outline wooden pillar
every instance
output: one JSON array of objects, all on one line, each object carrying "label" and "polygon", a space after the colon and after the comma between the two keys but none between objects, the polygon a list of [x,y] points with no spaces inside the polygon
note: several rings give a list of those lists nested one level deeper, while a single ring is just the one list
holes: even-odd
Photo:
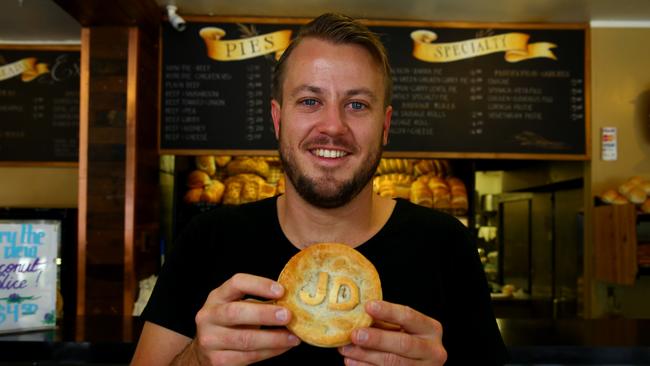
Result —
[{"label": "wooden pillar", "polygon": [[79,205],[78,290],[77,315],[123,314],[124,278],[124,229],[126,158],[126,114],[129,29],[125,27],[95,27],[82,29],[82,48],[80,110]]},{"label": "wooden pillar", "polygon": [[[159,208],[157,134],[158,106],[158,65],[159,23],[161,14],[153,1],[147,0],[136,2],[116,0],[108,7],[104,1],[56,1],[82,24],[80,111],[79,204],[78,233],[77,302],[76,311],[79,318],[95,315],[118,315],[130,319],[133,304],[138,294],[137,281],[156,272],[159,261],[158,226]],[[77,325],[77,339],[84,339],[84,324],[81,319]]]}]

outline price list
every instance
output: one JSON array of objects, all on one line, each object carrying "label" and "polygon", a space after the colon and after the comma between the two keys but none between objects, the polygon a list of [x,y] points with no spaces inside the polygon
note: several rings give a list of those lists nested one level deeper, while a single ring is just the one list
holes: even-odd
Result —
[{"label": "price list", "polygon": [[[393,111],[387,152],[463,153],[469,157],[495,153],[512,154],[512,158],[521,158],[528,154],[550,154],[559,159],[586,156],[585,76],[585,29],[577,26],[563,29],[553,27],[530,29],[485,29],[480,26],[457,28],[390,24],[382,27],[378,21],[369,27],[381,36],[392,67],[393,95],[392,101]],[[282,24],[282,19],[274,19],[268,23],[225,22],[217,24],[193,23],[182,34],[164,26],[161,132],[160,149],[174,154],[194,150],[275,150],[277,146],[270,116],[271,81],[277,55],[272,53],[250,57],[250,53],[262,49],[256,38],[278,30],[295,28],[294,24]],[[238,59],[210,58],[199,32],[207,26],[220,28],[217,34],[228,42],[223,50],[228,55],[241,55]],[[439,42],[441,48],[428,52],[415,51],[413,34],[435,34],[434,46]],[[546,53],[522,56],[522,45],[511,45],[510,38],[538,45],[531,50],[547,49]]]},{"label": "price list", "polygon": [[405,135],[432,136],[436,134],[437,127],[447,119],[450,113],[454,113],[456,109],[456,98],[458,93],[457,78],[452,76],[446,76],[442,68],[416,68],[398,67],[393,70],[394,78],[393,108],[394,106],[393,119],[391,125],[391,135],[396,136]]},{"label": "price list", "polygon": [[[412,49],[394,39],[409,39],[412,31],[378,26],[377,33],[389,35],[387,45],[393,73],[393,115],[387,151],[421,151],[483,153],[585,154],[585,138],[584,32],[580,30],[517,31],[553,44],[553,57],[542,57],[510,63],[502,52],[437,62],[414,60]],[[471,29],[434,29],[437,36],[441,39],[461,42],[437,54],[454,55],[478,47],[475,43],[459,44],[497,35],[495,30],[483,31]],[[512,30],[498,30],[502,34],[512,34]]]},{"label": "price list", "polygon": [[163,59],[160,143],[161,150],[169,153],[182,154],[189,150],[211,150],[217,152],[226,150],[230,153],[239,150],[275,150],[277,145],[270,116],[271,84],[272,70],[276,62],[274,54],[263,54],[248,58],[250,52],[260,49],[259,45],[252,43],[251,38],[286,26],[274,25],[268,31],[262,26],[243,24],[219,24],[219,29],[236,39],[227,52],[242,52],[242,59],[211,59],[199,32],[209,25],[201,23],[189,23],[185,32],[180,33],[167,26],[163,27]]},{"label": "price list", "polygon": [[[573,76],[570,70],[537,70],[472,68],[462,74],[450,75],[440,68],[394,68],[393,120],[391,127],[391,137],[398,139],[402,136],[417,140],[428,136],[433,140],[438,140],[437,146],[444,148],[450,144],[448,138],[472,143],[463,150],[478,149],[498,141],[504,146],[510,145],[560,151],[570,147],[560,138],[563,131],[580,129],[584,123],[584,109],[583,78]],[[557,118],[563,118],[562,125],[558,126],[559,133],[540,127],[559,122]]]},{"label": "price list", "polygon": [[[204,143],[208,141],[209,125],[200,117],[205,114],[209,114],[217,116],[222,115],[222,110],[228,105],[222,95],[221,89],[231,82],[233,77],[230,73],[218,72],[212,72],[212,66],[208,64],[193,65],[187,64],[165,65],[164,79],[163,128],[162,132],[164,140],[171,142],[186,143]],[[219,87],[213,84],[219,81]]]},{"label": "price list", "polygon": [[484,113],[481,109],[476,107],[477,105],[481,105],[484,99],[483,80],[482,73],[483,75],[483,70],[479,68],[475,68],[468,71],[469,77],[462,77],[461,80],[470,84],[469,89],[469,101],[472,105],[473,108],[469,111],[469,125],[467,129],[470,135],[477,135],[475,136],[483,135],[485,124]]},{"label": "price list", "polygon": [[0,80],[0,119],[4,123],[0,132],[0,161],[23,162],[77,162],[78,152],[79,96],[78,52],[27,50],[0,50],[0,54],[9,61],[19,61],[28,57],[36,59],[47,66],[47,71],[35,78],[27,81],[17,75]]},{"label": "price list", "polygon": [[246,87],[245,92],[246,98],[245,121],[245,130],[246,128],[245,140],[249,142],[254,142],[262,139],[267,119],[265,114],[266,110],[264,100],[264,94],[265,86],[262,80],[263,76],[262,71],[262,67],[258,64],[246,65]]}]

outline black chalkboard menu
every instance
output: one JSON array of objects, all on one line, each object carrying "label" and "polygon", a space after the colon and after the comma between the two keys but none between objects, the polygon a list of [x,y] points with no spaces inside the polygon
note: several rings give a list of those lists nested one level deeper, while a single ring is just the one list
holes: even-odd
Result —
[{"label": "black chalkboard menu", "polygon": [[79,99],[79,51],[77,46],[70,47],[66,46],[19,47],[0,46],[0,119],[2,127],[0,131],[0,164],[13,163],[49,163],[76,164],[78,159]]},{"label": "black chalkboard menu", "polygon": [[[393,73],[393,117],[386,154],[392,156],[566,159],[588,159],[587,74],[586,70],[587,28],[580,24],[548,25],[446,24],[371,21],[368,26],[380,35],[388,51]],[[162,152],[185,154],[210,151],[240,152],[273,150],[277,147],[270,115],[271,74],[276,58],[300,27],[295,21],[244,19],[222,21],[216,20],[208,22],[191,22],[183,33],[165,25],[163,31],[160,148]]]}]

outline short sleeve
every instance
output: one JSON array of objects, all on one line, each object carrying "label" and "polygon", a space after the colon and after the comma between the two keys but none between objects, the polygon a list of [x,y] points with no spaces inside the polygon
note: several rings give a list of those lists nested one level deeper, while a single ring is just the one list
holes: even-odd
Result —
[{"label": "short sleeve", "polygon": [[198,231],[201,226],[194,219],[180,235],[162,268],[151,296],[142,314],[143,319],[192,338],[196,334],[195,316],[205,301],[208,290],[201,282],[201,275],[197,272],[203,265],[201,261],[202,255],[196,255],[204,250],[200,245],[202,235]]}]

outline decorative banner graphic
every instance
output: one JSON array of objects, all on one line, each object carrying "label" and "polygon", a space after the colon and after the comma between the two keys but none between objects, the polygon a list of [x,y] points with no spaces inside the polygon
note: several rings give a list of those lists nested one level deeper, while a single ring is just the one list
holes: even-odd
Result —
[{"label": "decorative banner graphic", "polygon": [[499,52],[505,52],[505,60],[512,63],[534,58],[544,58],[557,59],[550,49],[557,47],[554,43],[543,42],[528,44],[530,35],[521,33],[509,33],[457,42],[443,43],[432,43],[438,38],[435,32],[427,30],[416,30],[410,34],[414,42],[413,55],[416,59],[428,62],[451,62]]},{"label": "decorative banner graphic", "polygon": [[0,221],[0,332],[19,331],[54,327],[56,322],[57,276],[57,266],[56,262],[60,238],[60,223],[56,221],[24,221],[18,220],[13,222],[5,221]]},{"label": "decorative banner graphic", "polygon": [[252,37],[233,40],[221,40],[227,34],[223,29],[216,27],[205,27],[200,30],[199,34],[206,44],[208,57],[218,61],[235,61],[253,58],[271,53],[275,53],[275,58],[279,59],[282,54],[289,44],[291,37],[292,30],[283,30]]},{"label": "decorative banner graphic", "polygon": [[42,74],[49,72],[47,63],[37,63],[36,58],[32,57],[29,57],[0,67],[0,81],[6,80],[14,77],[20,75],[23,82],[28,82],[36,78]]}]

